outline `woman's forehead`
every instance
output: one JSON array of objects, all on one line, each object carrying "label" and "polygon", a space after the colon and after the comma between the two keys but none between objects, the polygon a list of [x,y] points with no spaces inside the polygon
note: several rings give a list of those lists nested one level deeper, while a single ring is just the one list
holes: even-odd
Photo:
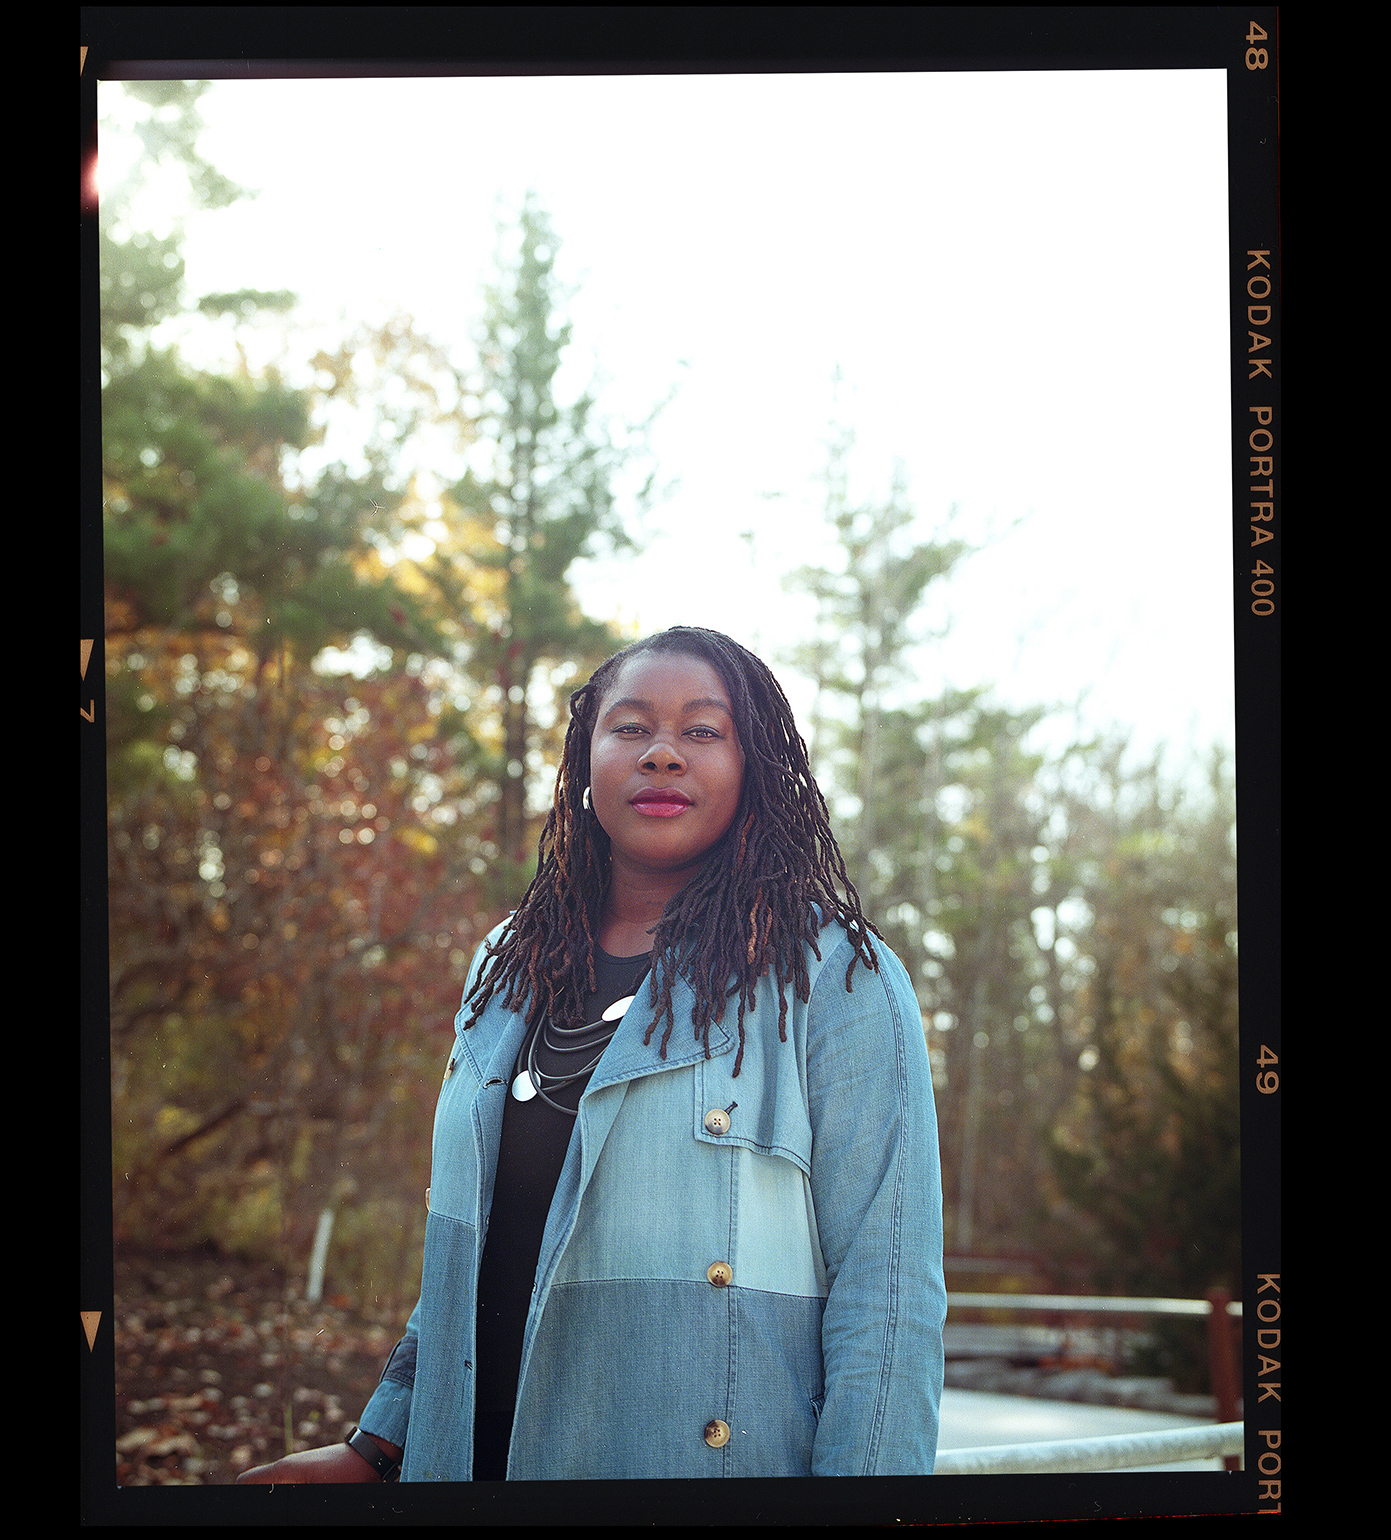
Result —
[{"label": "woman's forehead", "polygon": [[643,652],[626,659],[608,684],[600,700],[598,709],[600,716],[620,701],[678,707],[715,704],[732,713],[730,697],[719,671],[703,659],[683,653]]}]

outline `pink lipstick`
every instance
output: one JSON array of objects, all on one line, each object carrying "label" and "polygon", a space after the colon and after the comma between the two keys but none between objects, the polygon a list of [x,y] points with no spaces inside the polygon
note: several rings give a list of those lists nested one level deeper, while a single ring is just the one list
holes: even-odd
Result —
[{"label": "pink lipstick", "polygon": [[645,788],[630,799],[630,805],[641,814],[652,817],[675,817],[692,805],[689,797],[674,788]]}]

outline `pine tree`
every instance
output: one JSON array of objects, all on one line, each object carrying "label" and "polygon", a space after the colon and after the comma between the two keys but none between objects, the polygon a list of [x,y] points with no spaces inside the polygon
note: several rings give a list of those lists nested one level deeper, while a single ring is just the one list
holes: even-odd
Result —
[{"label": "pine tree", "polygon": [[[441,1024],[446,1030],[483,906],[471,901],[466,841],[443,797],[456,775],[451,752],[437,741],[444,705],[425,677],[448,638],[407,564],[387,561],[406,505],[387,445],[360,477],[339,464],[306,478],[298,456],[317,436],[314,399],[270,371],[196,369],[153,331],[160,321],[201,311],[241,326],[286,295],[186,296],[177,224],[156,238],[139,228],[139,188],[158,158],[188,172],[189,208],[231,191],[196,155],[198,87],[175,82],[137,88],[151,115],[140,127],[147,150],[128,187],[103,196],[103,438],[113,1100],[118,1234],[249,1245],[312,1222],[343,1149],[371,1135],[380,1152],[410,1146],[423,1116],[406,1087],[428,1086]],[[392,666],[360,680],[318,668],[326,647],[344,647],[369,638]],[[378,1163],[389,1187],[411,1161]]]},{"label": "pine tree", "polygon": [[479,437],[491,460],[456,484],[451,497],[479,536],[467,551],[474,564],[493,575],[478,607],[482,620],[472,640],[470,671],[496,698],[501,727],[492,762],[496,815],[494,835],[504,894],[514,902],[535,858],[536,810],[528,807],[528,783],[548,780],[539,761],[543,715],[564,726],[563,698],[620,640],[607,625],[582,614],[569,581],[572,564],[604,542],[619,548],[628,542],[617,512],[617,481],[627,456],[594,425],[595,402],[587,393],[566,404],[557,397],[557,376],[571,337],[571,326],[558,315],[563,297],[555,270],[558,242],[547,218],[529,197],[520,212],[517,251],[489,291],[481,354]]},{"label": "pine tree", "polygon": [[[1212,1286],[1238,1291],[1240,1274],[1240,1180],[1237,969],[1232,785],[1222,757],[1214,754],[1205,793],[1197,795],[1164,785],[1155,766],[1123,774],[1113,758],[1110,796],[1092,798],[1088,858],[1078,868],[1087,921],[1076,928],[1079,964],[1070,970],[1068,1007],[1083,1069],[1048,1141],[1060,1203],[1044,1229],[1052,1246],[1086,1260],[1096,1286],[1122,1293],[1199,1297]],[[1165,1367],[1196,1386],[1204,1380],[1205,1349],[1192,1332],[1157,1332],[1171,1358]]]}]

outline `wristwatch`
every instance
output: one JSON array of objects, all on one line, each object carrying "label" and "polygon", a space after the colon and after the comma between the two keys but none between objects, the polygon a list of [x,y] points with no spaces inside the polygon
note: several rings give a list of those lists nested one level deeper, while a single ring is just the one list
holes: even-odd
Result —
[{"label": "wristwatch", "polygon": [[400,1464],[383,1451],[373,1439],[354,1426],[346,1436],[344,1442],[373,1468],[383,1482],[399,1480]]}]

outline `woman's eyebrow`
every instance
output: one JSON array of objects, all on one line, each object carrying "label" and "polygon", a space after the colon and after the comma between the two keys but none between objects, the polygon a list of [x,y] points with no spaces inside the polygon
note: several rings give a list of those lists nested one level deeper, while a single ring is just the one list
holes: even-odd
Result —
[{"label": "woman's eyebrow", "polygon": [[[654,712],[655,708],[652,702],[640,698],[626,697],[613,702],[604,712],[606,718],[616,710],[626,709]],[[727,702],[716,698],[702,697],[683,703],[682,712],[689,712],[702,708],[713,708],[719,710],[732,717],[732,709]]]}]

